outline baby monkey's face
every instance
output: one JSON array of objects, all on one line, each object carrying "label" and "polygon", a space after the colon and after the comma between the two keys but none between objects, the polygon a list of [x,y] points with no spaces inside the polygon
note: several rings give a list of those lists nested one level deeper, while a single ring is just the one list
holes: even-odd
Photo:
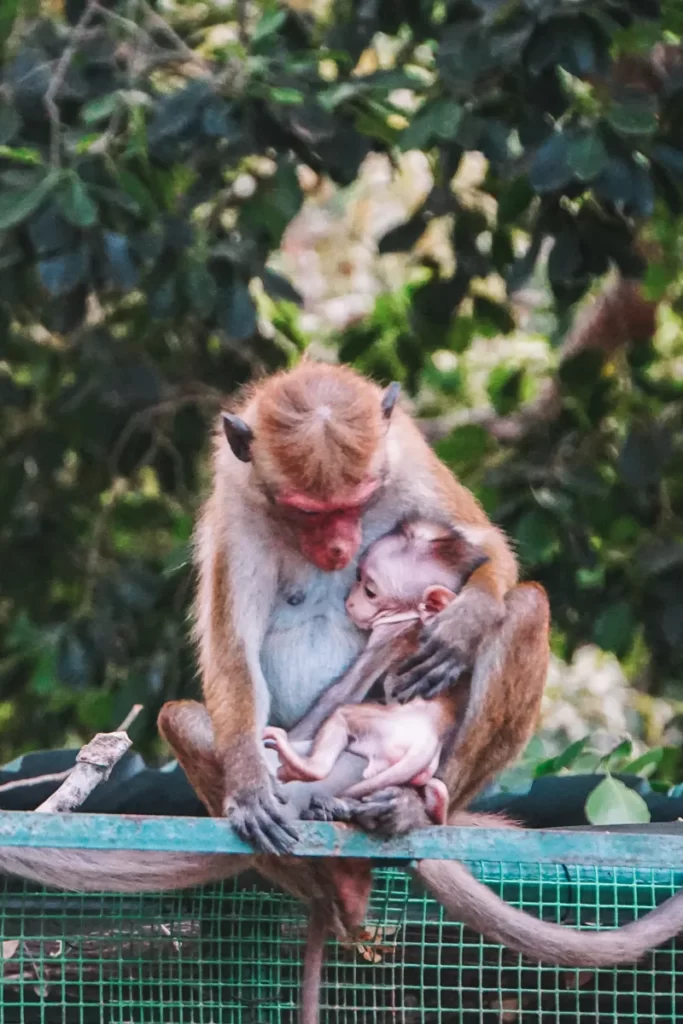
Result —
[{"label": "baby monkey's face", "polygon": [[376,617],[391,610],[395,607],[381,591],[376,581],[367,573],[363,567],[359,567],[357,579],[352,588],[346,600],[346,608],[349,615],[356,626],[363,630],[372,630]]},{"label": "baby monkey's face", "polygon": [[407,545],[404,539],[390,535],[374,543],[360,564],[356,581],[346,601],[346,608],[352,620],[360,629],[371,630],[379,616],[409,610],[417,610],[427,586],[434,581],[432,577],[440,575],[439,570],[432,560],[417,552],[412,545]]},{"label": "baby monkey's face", "polygon": [[[374,543],[360,562],[357,579],[346,601],[347,612],[358,628],[371,631],[380,616],[408,611],[418,611],[423,621],[442,610],[446,603],[453,599],[472,572],[487,559],[481,550],[461,536],[450,532],[443,538],[451,545],[447,564],[434,554],[434,543],[409,539],[399,533],[392,533]],[[438,540],[438,533],[432,540]]]}]

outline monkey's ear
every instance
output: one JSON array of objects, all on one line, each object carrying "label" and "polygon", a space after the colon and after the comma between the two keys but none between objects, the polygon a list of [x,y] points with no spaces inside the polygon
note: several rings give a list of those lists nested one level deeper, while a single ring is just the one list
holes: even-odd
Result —
[{"label": "monkey's ear", "polygon": [[435,585],[427,588],[424,593],[418,609],[423,622],[438,614],[446,608],[455,599],[456,595],[452,590],[440,585]]},{"label": "monkey's ear", "polygon": [[385,419],[390,419],[392,413],[401,391],[401,384],[393,381],[385,391],[382,398],[381,405],[382,412]]},{"label": "monkey's ear", "polygon": [[250,427],[239,417],[223,411],[222,416],[225,435],[234,454],[240,461],[248,464],[251,460],[251,444],[254,436]]}]

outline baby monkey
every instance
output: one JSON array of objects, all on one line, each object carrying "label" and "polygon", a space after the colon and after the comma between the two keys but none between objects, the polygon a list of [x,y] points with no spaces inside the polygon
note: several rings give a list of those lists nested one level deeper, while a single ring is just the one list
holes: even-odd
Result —
[{"label": "baby monkey", "polygon": [[433,699],[416,698],[406,704],[345,703],[352,698],[363,700],[357,686],[358,665],[377,653],[384,670],[389,666],[380,652],[389,647],[391,666],[415,652],[421,627],[453,601],[472,573],[488,559],[480,548],[458,530],[420,519],[403,521],[395,530],[376,541],[361,560],[356,581],[346,601],[346,610],[358,628],[372,632],[366,651],[344,677],[333,686],[338,704],[318,730],[307,754],[303,754],[283,728],[266,727],[263,739],[274,743],[282,763],[277,776],[282,782],[325,780],[345,750],[368,760],[361,780],[343,791],[344,798],[359,799],[390,786],[411,785],[423,789],[426,809],[436,824],[445,824],[448,808],[448,792],[443,782],[435,777],[443,747],[455,728],[457,708],[453,694],[446,692]]}]

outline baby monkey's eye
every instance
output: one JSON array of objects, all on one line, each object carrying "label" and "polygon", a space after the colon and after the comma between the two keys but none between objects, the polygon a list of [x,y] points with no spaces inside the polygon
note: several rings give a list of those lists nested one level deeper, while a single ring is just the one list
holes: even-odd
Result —
[{"label": "baby monkey's eye", "polygon": [[364,588],[365,593],[368,598],[373,599],[377,596],[375,591],[370,587],[366,584]]}]

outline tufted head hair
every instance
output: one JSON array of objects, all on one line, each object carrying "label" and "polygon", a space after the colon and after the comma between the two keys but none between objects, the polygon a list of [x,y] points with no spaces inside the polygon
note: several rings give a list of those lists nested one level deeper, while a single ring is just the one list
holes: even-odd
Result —
[{"label": "tufted head hair", "polygon": [[381,472],[382,442],[397,393],[389,389],[384,394],[378,386],[348,367],[302,362],[296,368],[270,377],[254,388],[247,406],[249,417],[248,461],[252,461],[259,477],[274,491],[293,490],[324,501],[361,486],[368,478]]}]

